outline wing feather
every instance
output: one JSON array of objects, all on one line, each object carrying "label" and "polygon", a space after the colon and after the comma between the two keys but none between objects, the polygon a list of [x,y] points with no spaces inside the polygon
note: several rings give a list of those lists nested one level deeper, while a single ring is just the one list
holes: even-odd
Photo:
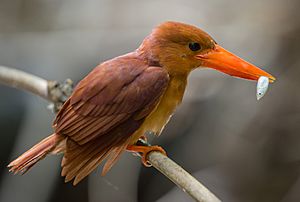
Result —
[{"label": "wing feather", "polygon": [[[145,117],[150,113],[152,105],[150,104],[156,103],[166,88],[168,80],[168,75],[166,71],[159,67],[148,67],[140,63],[139,65],[130,63],[129,66],[127,63],[114,68],[110,65],[99,66],[80,82],[70,98],[66,103],[54,122],[54,126],[57,133],[61,133],[68,136],[80,145],[84,144],[108,132],[131,117],[134,116],[141,118]],[[137,113],[141,113],[139,117]]]},{"label": "wing feather", "polygon": [[164,93],[169,81],[169,77],[166,71],[160,67],[148,67],[143,61],[133,58],[129,61],[124,57],[104,63],[96,68],[80,82],[69,99],[65,103],[54,121],[53,126],[57,134],[61,134],[67,136],[65,153],[61,164],[63,168],[62,172],[62,176],[66,176],[65,180],[69,181],[73,179],[75,185],[91,172],[106,158],[108,158],[103,171],[104,175],[109,170],[129,144],[130,137],[140,126],[143,123],[144,119],[154,108],[158,104],[160,96]]}]

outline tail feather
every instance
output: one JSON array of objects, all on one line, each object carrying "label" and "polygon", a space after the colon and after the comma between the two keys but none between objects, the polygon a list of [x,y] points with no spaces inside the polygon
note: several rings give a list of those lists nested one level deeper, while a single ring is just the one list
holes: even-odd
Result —
[{"label": "tail feather", "polygon": [[9,164],[8,167],[11,169],[8,171],[15,173],[20,173],[24,174],[25,173],[33,166],[39,161],[45,157],[45,156],[51,152],[53,153],[57,153],[63,150],[64,144],[62,144],[64,137],[55,133],[44,139],[33,147],[20,156]]},{"label": "tail feather", "polygon": [[111,138],[110,136],[101,136],[101,137],[84,145],[80,145],[68,138],[66,142],[66,150],[62,162],[62,170],[61,175],[65,177],[65,183],[73,180],[73,185],[77,184],[88,175],[108,157],[109,158],[104,167],[105,168],[103,174],[105,174],[112,166],[120,156],[121,154],[126,148],[128,144],[128,140],[122,141],[124,139],[118,139],[118,137]]}]

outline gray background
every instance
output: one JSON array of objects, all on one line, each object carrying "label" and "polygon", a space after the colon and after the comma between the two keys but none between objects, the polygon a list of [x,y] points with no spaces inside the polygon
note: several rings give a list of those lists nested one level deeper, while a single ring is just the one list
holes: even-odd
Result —
[{"label": "gray background", "polygon": [[[166,149],[170,157],[175,160],[200,180],[218,196],[225,201],[266,202],[280,201],[289,202],[300,201],[299,161],[300,157],[300,94],[299,90],[300,62],[299,52],[300,18],[299,10],[300,2],[296,0],[189,0],[142,1],[128,0],[119,1],[113,0],[0,0],[0,64],[24,70],[48,79],[63,81],[67,78],[73,79],[76,83],[99,63],[108,59],[134,50],[155,25],[167,20],[173,20],[193,24],[210,33],[219,44],[243,58],[263,68],[277,77],[277,81],[271,85],[268,94],[258,103],[255,97],[255,82],[236,79],[212,70],[205,69],[194,71],[189,80],[189,84],[183,103],[160,138],[153,139],[152,143],[160,144]],[[27,93],[0,85],[0,174],[0,201],[6,202],[83,201],[99,202],[120,201],[125,202],[140,201],[144,202],[157,201],[190,201],[192,200],[154,169],[146,169],[141,166],[140,160],[130,154],[124,154],[121,159],[105,177],[100,177],[101,167],[92,173],[89,178],[74,187],[70,184],[65,184],[60,176],[60,156],[51,156],[36,165],[29,173],[23,176],[14,176],[8,173],[6,166],[8,162],[52,132],[51,123],[54,116],[46,109],[47,103],[42,99]]]}]

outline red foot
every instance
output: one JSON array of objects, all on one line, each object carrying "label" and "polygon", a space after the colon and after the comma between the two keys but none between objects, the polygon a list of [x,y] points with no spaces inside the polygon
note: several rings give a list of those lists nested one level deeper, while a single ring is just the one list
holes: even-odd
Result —
[{"label": "red foot", "polygon": [[135,145],[131,145],[126,148],[126,149],[131,152],[137,152],[141,154],[142,160],[143,165],[147,167],[151,167],[152,166],[148,160],[148,158],[147,157],[150,152],[154,151],[158,151],[164,154],[165,155],[167,155],[165,151],[162,147],[158,146],[141,146]]}]

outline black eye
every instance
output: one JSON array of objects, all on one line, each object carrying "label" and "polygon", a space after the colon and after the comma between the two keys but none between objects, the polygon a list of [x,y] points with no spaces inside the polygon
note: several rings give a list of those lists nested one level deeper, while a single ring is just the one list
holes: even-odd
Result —
[{"label": "black eye", "polygon": [[201,48],[200,44],[195,42],[191,42],[190,44],[189,42],[189,46],[190,50],[195,51],[197,51],[201,49]]}]

